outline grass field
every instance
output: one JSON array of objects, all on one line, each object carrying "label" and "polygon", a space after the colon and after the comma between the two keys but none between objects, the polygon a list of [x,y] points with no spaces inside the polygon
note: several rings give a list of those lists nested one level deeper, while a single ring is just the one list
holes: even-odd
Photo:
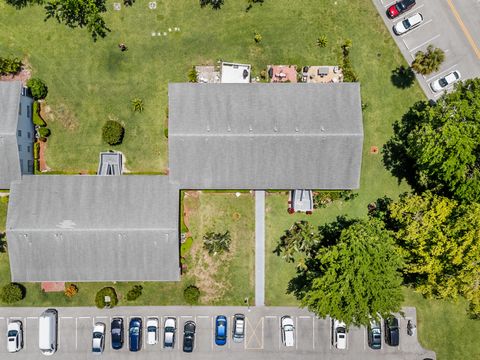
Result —
[{"label": "grass field", "polygon": [[[341,43],[347,38],[352,39],[351,60],[361,79],[363,101],[367,104],[365,123],[368,128],[366,152],[371,145],[381,145],[385,138],[385,127],[402,114],[406,106],[422,95],[417,87],[406,91],[395,88],[390,81],[390,72],[404,61],[371,3],[363,0],[338,0],[334,6],[330,0],[305,0],[293,6],[290,0],[267,1],[261,6],[255,6],[246,14],[246,0],[228,0],[220,11],[200,7],[197,0],[178,1],[168,0],[157,2],[157,10],[149,10],[147,0],[138,1],[130,8],[122,7],[122,11],[113,11],[112,1],[107,1],[106,21],[112,31],[106,38],[93,43],[85,30],[69,29],[52,21],[44,22],[42,9],[36,5],[17,11],[0,1],[0,53],[25,58],[33,70],[34,75],[43,78],[49,86],[48,103],[55,117],[49,123],[52,133],[47,150],[47,163],[52,169],[69,172],[96,170],[99,151],[111,148],[101,141],[101,127],[106,119],[117,119],[125,125],[126,133],[124,143],[116,148],[125,154],[128,169],[134,171],[164,171],[167,166],[167,141],[163,132],[166,122],[167,82],[186,82],[188,69],[195,64],[215,64],[218,59],[252,64],[254,76],[269,64],[295,64],[299,66],[310,64],[338,64]],[[142,114],[133,114],[130,108],[130,100],[135,97],[143,98],[145,106]],[[328,37],[328,46],[323,48],[316,47],[316,40],[321,34]],[[262,35],[261,44],[255,44],[253,38],[255,30]],[[117,46],[121,41],[128,46],[128,51],[121,53]],[[151,36],[152,32],[166,32],[167,36]],[[168,32],[175,27],[179,27],[181,32]]]},{"label": "grass field", "polygon": [[[41,291],[40,284],[25,282],[26,298],[10,306],[93,306],[96,292],[104,286],[114,286],[120,299],[119,305],[186,305],[183,296],[183,289],[190,284],[196,284],[202,290],[201,305],[243,305],[245,296],[253,300],[254,292],[254,245],[254,197],[248,193],[237,198],[234,194],[195,193],[194,196],[187,196],[185,204],[188,209],[190,222],[190,233],[194,240],[193,245],[186,256],[189,267],[180,282],[110,283],[77,283],[79,290],[78,294],[70,300],[62,293],[45,293]],[[202,237],[206,231],[221,232],[229,229],[233,236],[230,252],[225,255],[209,258],[202,246]],[[10,272],[7,253],[0,253],[0,287],[10,282]],[[124,297],[134,284],[143,285],[143,293],[136,301],[127,301]],[[0,233],[5,228],[6,204],[0,201]]]}]

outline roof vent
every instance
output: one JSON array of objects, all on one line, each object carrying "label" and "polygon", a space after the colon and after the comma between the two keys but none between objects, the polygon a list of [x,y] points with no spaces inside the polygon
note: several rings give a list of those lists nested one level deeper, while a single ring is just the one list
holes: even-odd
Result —
[{"label": "roof vent", "polygon": [[299,132],[299,129],[296,125],[295,130],[295,132]]}]

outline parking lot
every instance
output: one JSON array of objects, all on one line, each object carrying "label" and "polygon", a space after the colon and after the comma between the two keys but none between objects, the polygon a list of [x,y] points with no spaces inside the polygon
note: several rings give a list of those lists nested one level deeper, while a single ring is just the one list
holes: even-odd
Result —
[{"label": "parking lot", "polygon": [[[107,324],[105,351],[100,357],[105,358],[135,358],[146,359],[163,357],[175,359],[193,358],[198,359],[207,359],[226,356],[230,359],[244,359],[248,352],[248,359],[279,359],[301,355],[301,359],[317,359],[320,353],[322,358],[329,359],[341,358],[350,359],[414,359],[435,358],[434,354],[421,348],[414,336],[406,336],[406,321],[410,319],[415,322],[415,311],[411,308],[406,309],[406,317],[400,319],[401,334],[399,347],[393,347],[383,344],[382,350],[371,350],[367,344],[367,332],[365,328],[351,328],[348,334],[347,350],[338,350],[332,344],[331,319],[319,319],[309,312],[295,308],[250,308],[218,307],[144,307],[140,308],[121,307],[102,311],[95,308],[58,308],[58,349],[53,358],[72,359],[99,358],[91,353],[92,332],[95,321]],[[24,347],[19,353],[9,354],[6,349],[6,335],[0,343],[0,359],[44,359],[38,348],[38,318],[44,308],[1,308],[0,313],[0,333],[5,334],[8,322],[12,320],[22,320],[24,332]],[[155,345],[147,345],[143,340],[141,352],[135,353],[128,352],[128,321],[133,317],[142,317],[144,326],[148,317],[156,317],[160,320],[159,343]],[[228,317],[228,332],[231,336],[232,317],[236,313],[244,313],[246,317],[245,338],[242,343],[234,343],[229,336],[226,346],[216,346],[214,342],[215,316],[221,314]],[[110,324],[112,317],[124,317],[126,333],[124,347],[118,351],[111,349],[110,332]],[[294,347],[286,348],[281,342],[280,320],[283,315],[290,315],[294,321],[296,341]],[[177,318],[176,344],[174,349],[164,349],[162,344],[163,334],[163,322],[168,315]],[[190,354],[182,353],[183,325],[188,320],[194,320],[197,326],[194,352]],[[145,328],[143,334],[145,338]]]},{"label": "parking lot", "polygon": [[[430,44],[442,49],[445,53],[445,60],[438,72],[426,76],[417,75],[418,80],[427,97],[435,100],[443,93],[434,93],[429,86],[430,83],[446,75],[454,70],[458,70],[462,74],[462,80],[480,76],[480,29],[480,16],[480,2],[476,0],[418,0],[413,8],[394,19],[389,19],[386,14],[387,9],[397,1],[390,0],[373,0],[376,7],[390,32],[408,63],[411,64],[417,51],[425,51]],[[423,15],[423,22],[417,27],[400,36],[394,34],[392,29],[393,25],[418,12]]]}]

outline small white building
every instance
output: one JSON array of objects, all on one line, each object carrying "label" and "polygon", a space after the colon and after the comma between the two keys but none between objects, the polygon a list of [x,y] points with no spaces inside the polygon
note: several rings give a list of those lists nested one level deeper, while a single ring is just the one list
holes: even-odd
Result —
[{"label": "small white building", "polygon": [[222,62],[221,71],[221,83],[250,83],[251,71],[251,66],[248,64],[240,64],[234,63]]},{"label": "small white building", "polygon": [[21,82],[17,81],[9,82],[3,80],[0,84],[0,189],[9,189],[11,181],[20,180],[22,175],[27,174],[33,174],[34,167],[33,144],[35,140],[35,131],[32,120],[33,100],[27,93],[27,88],[23,87]]}]

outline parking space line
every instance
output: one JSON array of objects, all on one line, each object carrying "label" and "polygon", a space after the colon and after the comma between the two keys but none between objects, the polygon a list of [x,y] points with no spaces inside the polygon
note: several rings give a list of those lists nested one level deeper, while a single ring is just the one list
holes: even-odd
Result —
[{"label": "parking space line", "polygon": [[444,74],[448,72],[454,68],[458,66],[458,62],[457,64],[451,66],[445,70],[433,76],[428,79],[425,79],[426,82],[429,82],[434,79],[438,77],[440,77]]},{"label": "parking space line", "polygon": [[315,350],[315,317],[312,317],[312,338],[313,350]]},{"label": "parking space line", "polygon": [[297,341],[295,341],[295,346],[298,351],[298,317],[295,317],[295,328],[297,335]]},{"label": "parking space line", "polygon": [[212,321],[211,336],[211,348],[213,351],[214,346],[213,348],[214,336],[214,329],[215,325],[214,323],[214,319],[212,316]]},{"label": "parking space line", "polygon": [[363,346],[365,351],[366,349],[366,340],[367,328],[365,327],[363,327],[364,331],[363,330],[364,337]]},{"label": "parking space line", "polygon": [[304,319],[309,319],[312,317],[310,316],[300,316],[297,318]]},{"label": "parking space line", "polygon": [[411,52],[412,52],[425,45],[440,37],[440,34],[438,34],[436,35],[430,39],[415,47],[411,49],[410,50],[407,46],[407,49]]},{"label": "parking space line", "polygon": [[429,23],[433,21],[433,19],[429,19],[413,29],[409,31],[404,34],[400,35],[400,38],[402,38],[409,35],[414,33],[417,30],[421,28]]},{"label": "parking space line", "polygon": [[331,351],[332,347],[332,344],[334,340],[333,330],[333,319],[329,317],[328,318],[327,325],[327,329],[329,336],[329,348]]},{"label": "parking space line", "polygon": [[209,316],[201,315],[196,316],[200,319],[201,318],[209,318]]},{"label": "parking space line", "polygon": [[408,11],[402,14],[404,16],[404,20],[406,18],[415,11],[418,12],[418,10],[420,10],[423,6],[424,8],[424,4],[419,5],[418,7],[414,7]]},{"label": "parking space line", "polygon": [[27,319],[38,319],[38,317],[27,317]]},{"label": "parking space line", "polygon": [[270,319],[275,319],[278,317],[276,316],[266,315],[268,316],[264,316],[265,318]]},{"label": "parking space line", "polygon": [[63,316],[59,318],[63,319],[73,319],[73,317],[69,317]]},{"label": "parking space line", "polygon": [[78,318],[75,318],[75,349],[78,349]]},{"label": "parking space line", "polygon": [[81,319],[88,319],[91,317],[89,316],[81,316],[77,318]]}]

